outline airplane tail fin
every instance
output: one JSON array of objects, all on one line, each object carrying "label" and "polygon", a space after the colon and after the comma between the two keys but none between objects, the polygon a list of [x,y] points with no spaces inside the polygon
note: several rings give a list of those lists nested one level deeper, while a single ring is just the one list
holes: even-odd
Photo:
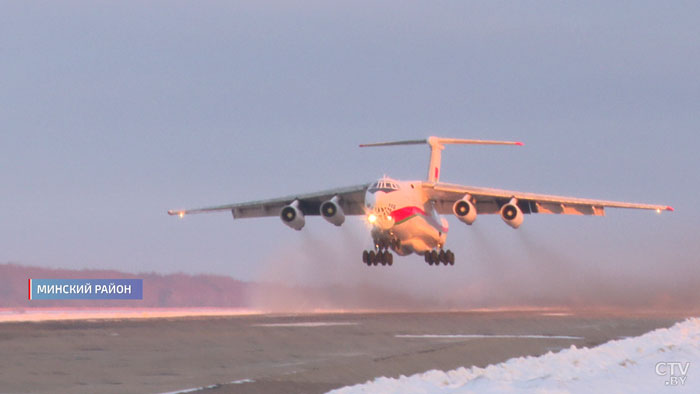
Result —
[{"label": "airplane tail fin", "polygon": [[426,139],[416,140],[407,140],[399,141],[364,144],[358,145],[361,147],[376,147],[385,146],[408,145],[427,144],[431,147],[430,162],[428,172],[428,182],[439,182],[441,159],[441,152],[445,144],[467,144],[490,145],[515,145],[522,146],[523,142],[506,141],[484,140],[467,139],[445,138],[431,136]]}]

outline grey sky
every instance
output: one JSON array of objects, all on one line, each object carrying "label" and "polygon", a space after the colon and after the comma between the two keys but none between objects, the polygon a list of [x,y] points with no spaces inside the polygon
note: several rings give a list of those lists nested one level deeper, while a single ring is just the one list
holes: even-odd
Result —
[{"label": "grey sky", "polygon": [[[537,274],[536,262],[548,258],[569,269],[562,276],[614,280],[644,273],[667,284],[679,279],[698,284],[700,241],[698,234],[700,87],[700,7],[697,2],[382,2],[0,2],[0,261],[70,268],[111,268],[133,271],[226,273],[242,279],[276,278],[298,281],[397,281],[419,276],[435,283],[466,281],[474,285],[503,260],[502,272]],[[672,215],[609,210],[606,218],[528,216],[519,232],[513,231],[496,216],[480,217],[471,229],[452,219],[448,245],[457,253],[458,265],[452,272],[431,273],[419,257],[402,258],[390,272],[369,271],[360,264],[360,251],[371,243],[358,219],[339,229],[311,218],[301,234],[286,228],[277,218],[233,222],[228,214],[193,216],[181,221],[166,215],[165,210],[257,199],[365,182],[385,174],[400,178],[424,178],[427,164],[427,148],[415,147],[360,150],[357,143],[429,136],[523,140],[525,147],[450,147],[443,153],[443,181],[587,197],[669,204],[677,209]]]}]

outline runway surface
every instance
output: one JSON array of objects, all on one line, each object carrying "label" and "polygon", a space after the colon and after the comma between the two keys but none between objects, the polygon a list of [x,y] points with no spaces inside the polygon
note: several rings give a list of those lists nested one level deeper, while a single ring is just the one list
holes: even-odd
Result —
[{"label": "runway surface", "polygon": [[574,345],[591,347],[620,337],[637,336],[659,327],[668,327],[688,316],[665,315],[573,314],[532,311],[487,312],[395,313],[354,313],[172,317],[148,319],[95,320],[0,323],[0,393],[162,393],[209,387],[203,392],[224,393],[319,393],[347,385],[362,383],[375,377],[407,375],[434,369],[448,370],[463,366],[485,366],[518,356],[542,354]]}]

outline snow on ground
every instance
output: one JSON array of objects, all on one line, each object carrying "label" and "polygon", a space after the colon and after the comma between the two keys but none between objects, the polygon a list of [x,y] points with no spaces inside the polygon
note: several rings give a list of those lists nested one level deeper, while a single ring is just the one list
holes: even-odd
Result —
[{"label": "snow on ground", "polygon": [[[514,358],[502,363],[485,367],[461,368],[447,372],[434,370],[406,377],[402,376],[397,379],[381,377],[364,384],[344,387],[330,392],[336,394],[363,393],[515,393],[528,392],[553,394],[566,393],[700,393],[700,318],[692,318],[666,329],[659,329],[637,337],[611,341],[593,348],[578,348],[574,346],[555,353],[550,352],[539,357],[526,357]],[[681,383],[685,372],[685,382]]]},{"label": "snow on ground", "polygon": [[493,339],[511,339],[515,338],[526,339],[567,339],[582,340],[586,338],[578,336],[554,335],[497,335],[487,334],[489,335],[481,334],[398,334],[393,337],[400,338],[414,338],[437,339],[484,339],[488,338]]}]

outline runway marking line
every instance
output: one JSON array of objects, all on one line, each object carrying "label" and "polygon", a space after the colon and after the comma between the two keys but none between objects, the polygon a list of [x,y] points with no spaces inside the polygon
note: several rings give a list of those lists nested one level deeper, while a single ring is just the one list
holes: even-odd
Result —
[{"label": "runway marking line", "polygon": [[252,327],[316,327],[339,326],[349,326],[360,325],[356,322],[293,322],[291,323],[276,323],[256,324]]},{"label": "runway marking line", "polygon": [[545,313],[542,313],[539,315],[544,316],[563,317],[573,316],[573,313],[559,312],[549,312]]},{"label": "runway marking line", "polygon": [[[214,385],[205,386],[174,391],[162,393],[159,394],[179,394],[195,392],[199,391],[216,389],[222,386],[222,384],[212,384]],[[254,383],[255,381],[251,379],[242,379],[240,380],[232,381],[224,384],[235,384]]]}]

